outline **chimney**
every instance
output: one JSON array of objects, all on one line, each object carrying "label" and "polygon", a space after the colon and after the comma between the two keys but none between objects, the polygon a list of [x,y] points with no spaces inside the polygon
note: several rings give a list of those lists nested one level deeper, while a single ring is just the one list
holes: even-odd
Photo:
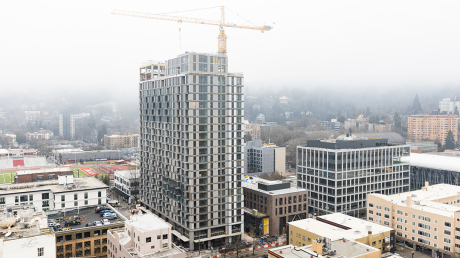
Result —
[{"label": "chimney", "polygon": [[407,197],[407,206],[408,208],[412,208],[412,197],[413,196],[409,195]]}]

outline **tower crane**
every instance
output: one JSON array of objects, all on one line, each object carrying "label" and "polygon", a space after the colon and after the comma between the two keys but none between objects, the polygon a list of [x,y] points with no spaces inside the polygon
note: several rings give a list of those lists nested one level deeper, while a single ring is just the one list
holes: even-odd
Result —
[{"label": "tower crane", "polygon": [[114,10],[111,14],[144,18],[164,20],[176,21],[180,23],[184,22],[211,25],[219,26],[218,45],[218,53],[226,55],[227,51],[226,49],[227,42],[226,44],[227,37],[224,30],[224,27],[238,28],[245,29],[260,30],[262,33],[266,31],[270,31],[273,27],[265,25],[261,27],[253,26],[247,26],[234,24],[225,22],[225,17],[224,6],[221,6],[221,16],[220,21],[186,17],[158,14],[131,11],[121,10]]}]

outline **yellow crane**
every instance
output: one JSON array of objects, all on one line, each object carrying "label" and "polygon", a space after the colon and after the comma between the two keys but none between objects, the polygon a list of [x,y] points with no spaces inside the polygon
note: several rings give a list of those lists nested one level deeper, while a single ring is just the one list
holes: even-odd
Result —
[{"label": "yellow crane", "polygon": [[224,6],[221,6],[221,17],[220,21],[195,18],[184,17],[167,15],[161,14],[156,14],[139,12],[122,10],[114,10],[111,14],[144,18],[165,20],[176,21],[180,23],[184,22],[219,26],[220,32],[218,38],[218,53],[223,54],[227,53],[226,47],[226,43],[227,37],[224,30],[224,27],[238,28],[245,29],[259,30],[262,32],[271,30],[273,27],[265,25],[261,27],[253,26],[247,26],[234,24],[225,22],[225,17]]}]

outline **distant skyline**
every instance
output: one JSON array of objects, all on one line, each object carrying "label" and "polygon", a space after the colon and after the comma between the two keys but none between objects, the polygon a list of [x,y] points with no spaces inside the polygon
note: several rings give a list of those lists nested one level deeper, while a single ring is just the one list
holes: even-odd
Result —
[{"label": "distant skyline", "polygon": [[[249,20],[256,24],[274,26],[273,30],[265,32],[227,28],[229,72],[244,72],[246,90],[291,88],[335,90],[355,90],[374,87],[377,93],[406,88],[420,89],[436,87],[460,87],[460,32],[459,1],[453,1],[249,1],[80,1],[46,1],[1,1],[0,6],[0,31],[2,35],[0,51],[0,86],[24,93],[37,92],[36,88],[47,90],[100,92],[106,90],[126,93],[127,97],[133,98],[137,97],[138,67],[147,60],[163,61],[186,51],[205,52],[217,52],[218,27],[111,15],[112,9],[119,9],[155,13],[164,13],[224,5],[241,16],[226,11],[227,22],[242,24]],[[200,17],[219,20],[220,10],[216,8],[208,10],[171,14],[192,17]]]}]

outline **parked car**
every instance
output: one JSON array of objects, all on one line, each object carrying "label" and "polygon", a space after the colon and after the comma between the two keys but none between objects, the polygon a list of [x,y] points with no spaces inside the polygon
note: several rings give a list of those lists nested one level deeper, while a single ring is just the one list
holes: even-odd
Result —
[{"label": "parked car", "polygon": [[98,213],[109,210],[112,210],[108,207],[104,206],[100,206],[96,208],[95,212]]},{"label": "parked car", "polygon": [[108,211],[104,211],[100,213],[101,215],[101,217],[105,215],[104,214],[114,213],[114,211],[112,210],[106,210]]},{"label": "parked car", "polygon": [[55,227],[56,223],[53,221],[48,221],[48,227]]},{"label": "parked car", "polygon": [[105,215],[104,214],[104,218],[110,220],[117,219],[117,216],[113,213],[109,213]]},{"label": "parked car", "polygon": [[107,225],[111,223],[110,222],[107,218],[105,218],[101,220],[101,222],[103,225]]},{"label": "parked car", "polygon": [[99,221],[94,221],[93,224],[93,226],[100,226],[103,224]]},{"label": "parked car", "polygon": [[62,217],[57,217],[56,219],[55,217],[55,222],[58,223],[59,223],[65,219]]},{"label": "parked car", "polygon": [[66,231],[71,229],[69,228],[68,226],[67,228],[63,228],[59,231]]}]

